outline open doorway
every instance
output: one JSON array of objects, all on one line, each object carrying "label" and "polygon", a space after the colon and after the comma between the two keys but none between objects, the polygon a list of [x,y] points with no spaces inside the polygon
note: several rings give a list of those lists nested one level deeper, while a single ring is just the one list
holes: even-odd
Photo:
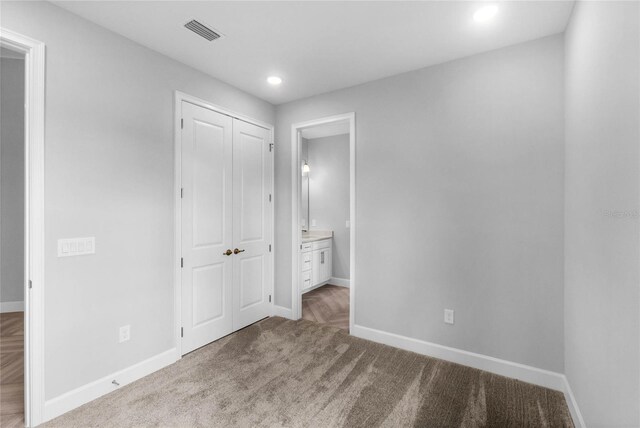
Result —
[{"label": "open doorway", "polygon": [[292,273],[293,283],[292,297],[294,318],[301,318],[350,331],[354,321],[355,267],[355,139],[354,113],[294,124],[292,129],[294,170],[293,229],[294,268]]},{"label": "open doorway", "polygon": [[0,117],[0,236],[0,409],[0,426],[36,426],[44,420],[44,362],[43,358],[44,328],[44,142],[45,47],[43,43],[0,27],[0,90],[1,94]]},{"label": "open doorway", "polygon": [[0,255],[0,383],[2,390],[0,397],[0,420],[3,426],[21,426],[24,422],[24,326],[25,238],[25,54],[1,46],[0,51]]}]

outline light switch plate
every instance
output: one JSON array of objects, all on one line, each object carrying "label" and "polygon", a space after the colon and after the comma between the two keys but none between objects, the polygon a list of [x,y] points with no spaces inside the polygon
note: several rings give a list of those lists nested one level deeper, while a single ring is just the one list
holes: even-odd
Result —
[{"label": "light switch plate", "polygon": [[57,243],[58,257],[66,257],[84,255],[95,254],[95,237],[84,237],[80,238],[59,239]]},{"label": "light switch plate", "polygon": [[450,309],[445,309],[444,312],[444,322],[447,324],[454,324],[454,310]]}]

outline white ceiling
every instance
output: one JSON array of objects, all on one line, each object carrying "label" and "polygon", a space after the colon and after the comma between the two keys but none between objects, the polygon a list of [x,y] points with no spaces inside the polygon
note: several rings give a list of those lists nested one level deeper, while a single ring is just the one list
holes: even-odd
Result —
[{"label": "white ceiling", "polygon": [[314,139],[338,135],[349,134],[350,130],[350,123],[347,119],[346,121],[335,122],[324,124],[306,128],[301,131],[302,137],[308,139]]},{"label": "white ceiling", "polygon": [[[429,2],[380,1],[330,2],[292,2],[122,1],[53,1],[57,5],[150,48],[273,103],[278,104],[370,81],[408,71],[558,33],[564,31],[573,6],[573,1],[525,1],[499,2],[499,13],[492,21],[480,24],[473,21],[472,15],[484,2],[433,1]],[[197,19],[224,34],[224,38],[209,43],[182,26],[191,19]],[[278,75],[285,81],[278,87],[269,86],[265,80],[270,75]]]}]

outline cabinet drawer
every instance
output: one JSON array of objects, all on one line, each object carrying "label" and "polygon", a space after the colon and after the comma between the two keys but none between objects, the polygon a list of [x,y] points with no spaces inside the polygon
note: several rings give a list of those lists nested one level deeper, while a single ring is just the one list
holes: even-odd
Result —
[{"label": "cabinet drawer", "polygon": [[307,251],[311,251],[312,249],[312,243],[310,242],[308,243],[306,243],[302,244],[302,248],[301,251],[303,252]]},{"label": "cabinet drawer", "polygon": [[312,285],[312,273],[311,271],[307,271],[302,273],[302,288],[303,290],[311,287]]},{"label": "cabinet drawer", "polygon": [[301,271],[305,272],[306,271],[310,270],[312,267],[312,253],[310,252],[305,252],[307,253],[302,253],[302,256],[300,261],[301,263]]},{"label": "cabinet drawer", "polygon": [[312,249],[315,250],[327,248],[331,247],[331,239],[326,239],[324,240],[316,241],[312,243]]}]

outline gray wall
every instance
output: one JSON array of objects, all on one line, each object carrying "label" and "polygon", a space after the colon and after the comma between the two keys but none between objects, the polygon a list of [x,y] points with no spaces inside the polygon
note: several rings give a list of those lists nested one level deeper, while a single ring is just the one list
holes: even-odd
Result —
[{"label": "gray wall", "polygon": [[332,261],[333,277],[345,279],[350,279],[349,265],[350,257],[350,232],[345,223],[349,218],[349,205],[350,199],[349,190],[349,161],[350,156],[349,135],[345,134],[308,140],[308,156],[310,168],[310,218],[316,220],[316,226],[310,229],[330,230],[334,232],[332,255]]},{"label": "gray wall", "polygon": [[[277,107],[276,150],[276,305],[291,307],[291,123],[352,111],[356,112],[357,262],[356,324],[555,371],[563,372],[563,258],[564,174],[563,35],[557,35],[283,105]],[[443,308],[456,310],[456,325],[443,324]]]},{"label": "gray wall", "polygon": [[[266,122],[274,123],[274,106],[156,53],[48,3],[36,2],[2,2],[1,25],[46,43],[46,113],[45,278],[47,291],[45,295],[45,392],[48,399],[146,359],[174,347],[173,234],[173,91],[177,89]],[[62,237],[96,236],[96,254],[92,256],[56,258],[56,240]],[[131,341],[118,344],[118,328],[131,324]]]},{"label": "gray wall", "polygon": [[639,155],[640,134],[639,35],[640,10],[637,2],[577,2],[566,35],[566,119],[565,342],[565,368],[567,377],[588,427],[640,427],[640,313],[639,234],[638,217],[640,184]]},{"label": "gray wall", "polygon": [[24,59],[0,58],[0,200],[0,302],[20,302],[24,301],[24,139]]}]

